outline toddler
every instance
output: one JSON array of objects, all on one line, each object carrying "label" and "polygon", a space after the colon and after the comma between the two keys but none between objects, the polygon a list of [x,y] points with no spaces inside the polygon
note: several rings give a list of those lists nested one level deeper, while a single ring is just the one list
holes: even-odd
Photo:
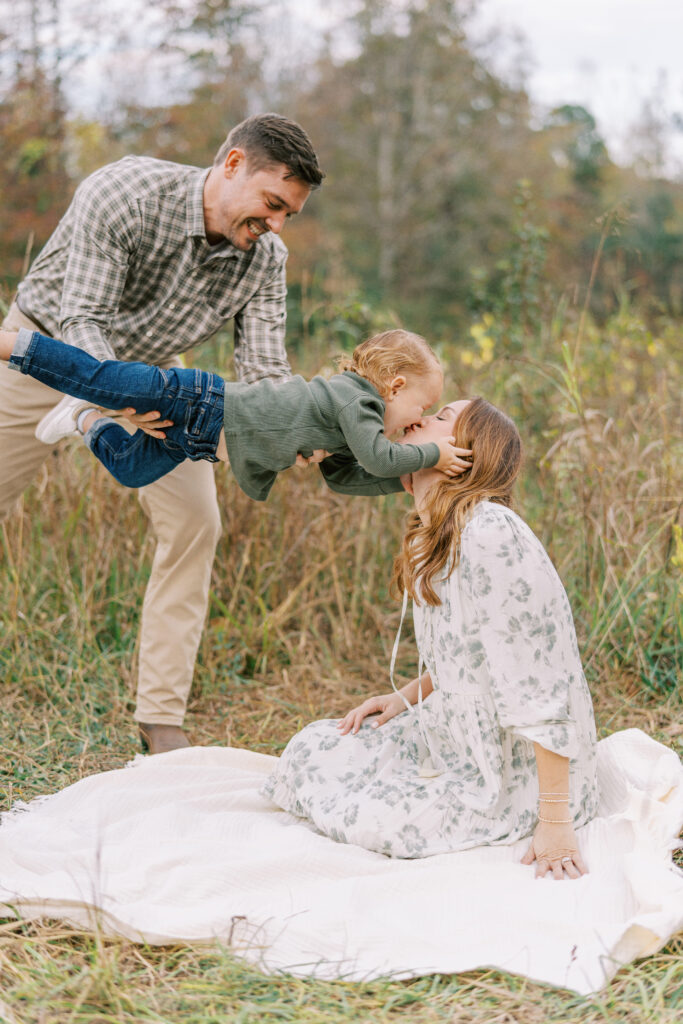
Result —
[{"label": "toddler", "polygon": [[[467,450],[456,448],[451,437],[421,445],[392,443],[388,438],[420,422],[425,411],[439,400],[444,379],[438,360],[424,338],[398,328],[379,334],[358,345],[350,359],[341,360],[340,373],[327,380],[317,375],[308,383],[300,375],[281,383],[265,379],[251,384],[228,382],[216,374],[196,369],[161,369],[141,363],[97,360],[82,350],[24,328],[17,333],[0,331],[0,355],[11,367],[81,401],[64,406],[63,401],[40,422],[36,434],[49,443],[79,431],[92,452],[121,484],[139,488],[161,477],[187,458],[229,461],[238,484],[250,498],[265,501],[278,473],[321,448],[330,454],[320,465],[328,486],[345,493],[376,494],[402,490],[399,477],[433,466],[452,476],[469,467]],[[111,409],[131,407],[139,413],[155,411],[171,423],[162,439],[140,430],[133,434],[95,406]]]}]

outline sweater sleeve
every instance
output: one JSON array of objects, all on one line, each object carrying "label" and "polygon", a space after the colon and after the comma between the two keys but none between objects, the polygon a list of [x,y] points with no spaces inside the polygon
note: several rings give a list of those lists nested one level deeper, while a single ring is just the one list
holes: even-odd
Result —
[{"label": "sweater sleeve", "polygon": [[325,459],[320,463],[319,468],[328,487],[335,492],[348,495],[363,496],[378,496],[383,494],[404,492],[404,488],[399,478],[395,477],[382,478],[369,473],[359,465],[353,457],[336,454]]},{"label": "sweater sleeve", "polygon": [[439,459],[440,454],[438,446],[433,442],[421,445],[391,443],[385,436],[383,419],[376,402],[368,396],[361,396],[343,408],[339,415],[339,426],[351,451],[362,468],[374,477],[396,477],[435,466]]}]

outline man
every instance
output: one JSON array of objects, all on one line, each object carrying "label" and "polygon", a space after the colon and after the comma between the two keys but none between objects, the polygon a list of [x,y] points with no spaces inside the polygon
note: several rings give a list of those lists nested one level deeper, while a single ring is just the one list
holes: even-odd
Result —
[{"label": "man", "polygon": [[[178,355],[212,336],[226,321],[235,320],[235,365],[239,379],[249,382],[265,377],[284,379],[291,375],[284,344],[286,310],[285,247],[278,236],[286,219],[300,212],[312,190],[320,185],[323,175],[307,134],[296,123],[272,113],[249,118],[231,131],[209,170],[141,157],[127,157],[95,172],[81,183],[70,206],[23,282],[3,324],[6,329],[34,328],[82,348],[101,359],[139,360],[163,366],[178,365]],[[212,466],[206,462],[186,462],[163,479],[140,490],[139,499],[158,540],[142,612],[136,717],[142,741],[154,753],[189,745],[182,726],[208,601],[210,577],[220,526]],[[51,451],[35,437],[35,427],[61,397],[48,387],[0,366],[0,518],[5,517]],[[128,419],[153,434],[165,424],[149,414]]]}]

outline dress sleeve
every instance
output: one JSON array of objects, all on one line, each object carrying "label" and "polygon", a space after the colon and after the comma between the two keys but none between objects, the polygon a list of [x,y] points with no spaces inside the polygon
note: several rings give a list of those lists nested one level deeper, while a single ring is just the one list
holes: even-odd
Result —
[{"label": "dress sleeve", "polygon": [[522,520],[505,509],[494,508],[474,518],[463,531],[460,566],[450,579],[458,576],[475,628],[473,637],[478,636],[469,655],[484,664],[500,727],[562,756],[573,758],[579,755],[577,729],[570,713],[572,687],[582,685],[583,677],[571,610],[562,584],[543,546]]},{"label": "dress sleeve", "polygon": [[436,465],[440,455],[438,446],[433,442],[422,445],[391,443],[384,433],[384,422],[377,403],[373,398],[364,396],[344,406],[339,415],[339,424],[347,444],[360,466],[373,476],[382,477],[397,477]]}]

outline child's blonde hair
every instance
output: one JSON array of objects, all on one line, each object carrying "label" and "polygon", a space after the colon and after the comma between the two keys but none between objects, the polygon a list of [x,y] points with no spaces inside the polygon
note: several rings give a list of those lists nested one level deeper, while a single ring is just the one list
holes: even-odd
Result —
[{"label": "child's blonde hair", "polygon": [[391,381],[399,374],[412,374],[421,377],[441,368],[438,358],[424,338],[414,333],[400,329],[392,329],[373,336],[356,347],[351,356],[344,355],[339,358],[339,371],[349,370],[370,381],[383,398],[388,392]]}]

